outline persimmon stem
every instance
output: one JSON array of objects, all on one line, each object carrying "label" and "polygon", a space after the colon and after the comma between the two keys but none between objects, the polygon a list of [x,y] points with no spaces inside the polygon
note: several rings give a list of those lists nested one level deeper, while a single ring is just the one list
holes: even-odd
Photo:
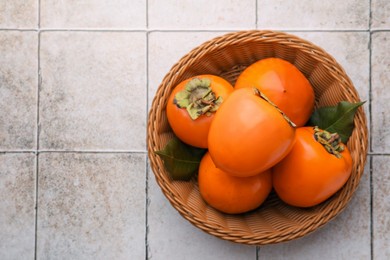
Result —
[{"label": "persimmon stem", "polygon": [[176,94],[173,101],[176,106],[180,108],[185,108],[193,121],[202,115],[210,116],[212,112],[215,112],[219,107],[223,100],[221,96],[217,97],[211,88],[211,80],[207,78],[192,78],[186,85],[184,89]]},{"label": "persimmon stem", "polygon": [[290,125],[291,126],[294,128],[296,128],[297,127],[295,123],[291,121],[291,119],[275,104],[263,93],[258,89],[257,88],[253,88],[255,94],[260,97],[266,101],[271,105],[276,108],[279,112]]},{"label": "persimmon stem", "polygon": [[314,137],[316,140],[318,142],[331,154],[335,155],[338,158],[342,158],[341,153],[342,152],[344,151],[345,147],[343,143],[342,144],[341,139],[338,133],[331,133],[325,130],[320,129],[317,125],[314,128]]}]

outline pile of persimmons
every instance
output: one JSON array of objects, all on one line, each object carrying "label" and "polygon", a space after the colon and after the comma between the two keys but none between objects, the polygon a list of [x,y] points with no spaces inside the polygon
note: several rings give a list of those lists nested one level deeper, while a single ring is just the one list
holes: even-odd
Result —
[{"label": "pile of persimmons", "polygon": [[314,126],[305,126],[314,110],[315,94],[309,81],[293,64],[278,58],[267,58],[258,61],[247,67],[239,76],[234,86],[221,77],[213,75],[200,75],[187,79],[176,86],[169,97],[166,109],[168,121],[175,135],[182,141],[190,146],[208,149],[201,160],[198,172],[198,183],[201,196],[209,205],[222,212],[233,214],[246,212],[257,208],[263,203],[273,188],[282,201],[288,204],[299,207],[310,207],[325,201],[343,186],[351,174],[352,160],[348,149],[337,133],[331,133]]}]

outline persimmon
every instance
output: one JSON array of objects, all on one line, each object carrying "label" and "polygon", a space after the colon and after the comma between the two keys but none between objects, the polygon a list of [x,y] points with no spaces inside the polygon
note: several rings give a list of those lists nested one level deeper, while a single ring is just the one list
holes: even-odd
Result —
[{"label": "persimmon", "polygon": [[281,200],[293,206],[304,207],[309,207],[314,206],[323,202],[337,192],[347,181],[351,175],[352,165],[352,159],[347,146],[342,143],[337,133],[332,134],[317,127],[301,127],[296,130],[296,141],[292,149],[288,155],[272,169],[273,183],[274,188]]},{"label": "persimmon", "polygon": [[215,112],[233,90],[232,85],[224,79],[218,76],[205,74],[190,78],[179,83],[170,94],[166,108],[167,118],[170,125],[173,131],[178,138],[184,142],[195,147],[204,148],[208,147],[207,139],[210,126]]},{"label": "persimmon", "polygon": [[241,177],[253,176],[270,168],[280,161],[290,150],[294,142],[295,129],[293,125],[283,113],[268,101],[266,97],[259,92],[256,88],[242,88],[232,92],[224,103],[219,109],[215,115],[209,131],[208,140],[208,144],[210,155],[218,168],[234,176]]},{"label": "persimmon", "polygon": [[272,188],[272,182],[271,171],[267,170],[254,176],[245,178],[235,177],[217,168],[211,158],[209,153],[206,153],[201,161],[198,176],[198,180],[200,193],[203,199],[212,207],[222,212],[232,214],[244,213],[257,208],[263,203],[269,194]]},{"label": "persimmon", "polygon": [[234,86],[236,89],[246,87],[256,87],[284,112],[298,127],[305,125],[309,118],[314,108],[315,97],[313,88],[308,80],[305,76],[296,66],[285,60],[278,58],[266,58],[256,62],[247,67],[239,76]]}]

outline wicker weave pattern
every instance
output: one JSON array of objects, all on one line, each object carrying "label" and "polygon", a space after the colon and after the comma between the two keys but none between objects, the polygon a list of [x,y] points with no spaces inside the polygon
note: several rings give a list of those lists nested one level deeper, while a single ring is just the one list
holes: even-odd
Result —
[{"label": "wicker weave pattern", "polygon": [[348,143],[353,161],[352,176],[343,188],[327,201],[315,207],[308,209],[301,209],[289,206],[280,201],[273,192],[263,205],[257,210],[242,215],[231,215],[220,213],[206,204],[200,196],[196,178],[189,182],[176,182],[171,180],[165,170],[162,161],[152,152],[162,148],[173,135],[168,123],[165,112],[166,103],[171,91],[179,82],[190,77],[201,74],[215,74],[223,77],[233,84],[242,70],[257,60],[268,57],[278,57],[289,61],[301,70],[311,83],[314,89],[316,97],[316,106],[334,105],[341,100],[356,102],[361,101],[351,81],[339,64],[328,54],[322,49],[309,42],[292,35],[280,32],[255,30],[230,33],[208,41],[191,51],[176,63],[165,77],[158,89],[149,113],[148,128],[148,152],[152,169],[156,179],[164,194],[176,210],[194,225],[206,232],[220,238],[238,243],[257,245],[277,243],[301,237],[315,230],[326,223],[340,213],[350,200],[358,185],[364,168],[367,152],[367,134],[366,119],[363,109],[359,109],[355,117],[355,129]]}]

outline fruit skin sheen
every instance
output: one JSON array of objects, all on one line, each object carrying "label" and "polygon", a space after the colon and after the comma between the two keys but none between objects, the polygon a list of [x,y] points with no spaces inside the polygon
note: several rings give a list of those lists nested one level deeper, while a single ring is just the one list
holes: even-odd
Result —
[{"label": "fruit skin sheen", "polygon": [[267,170],[257,175],[245,178],[235,177],[215,167],[215,166],[208,152],[206,153],[201,161],[198,176],[198,180],[200,193],[202,197],[209,205],[218,210],[225,213],[234,214],[244,213],[257,208],[263,203],[268,196],[272,188],[272,180],[271,171]]},{"label": "fruit skin sheen", "polygon": [[269,169],[285,157],[292,147],[294,142],[295,130],[281,113],[281,112],[259,95],[255,88],[244,88],[233,91],[216,113],[213,121],[210,127],[208,139],[208,144],[210,155],[214,162],[216,167],[234,176],[241,177],[246,177],[255,175]]},{"label": "fruit skin sheen", "polygon": [[202,79],[206,78],[211,81],[210,87],[217,97],[221,97],[224,101],[230,93],[233,92],[233,88],[229,82],[222,78],[214,75],[205,74],[196,76],[183,81],[176,86],[170,94],[166,108],[167,118],[172,129],[176,136],[182,141],[192,146],[202,148],[207,148],[207,138],[210,126],[214,116],[214,112],[209,115],[202,115],[198,118],[194,120],[192,119],[185,108],[180,108],[174,103],[175,95],[186,87],[187,83],[196,78]]},{"label": "fruit skin sheen", "polygon": [[315,140],[313,127],[302,127],[296,129],[296,141],[290,153],[279,163],[272,169],[273,182],[274,188],[279,197],[286,203],[293,206],[302,207],[309,207],[314,206],[326,200],[339,190],[347,181],[351,175],[352,167],[352,159],[349,150],[345,144],[344,149],[340,154],[340,159],[328,152],[323,145]]},{"label": "fruit skin sheen", "polygon": [[246,87],[256,87],[270,99],[275,104],[299,127],[305,125],[314,109],[315,97],[314,91],[310,83],[303,73],[300,72],[299,69],[289,62],[279,58],[266,58],[256,62],[247,67],[239,76],[235,84],[235,89]]}]

